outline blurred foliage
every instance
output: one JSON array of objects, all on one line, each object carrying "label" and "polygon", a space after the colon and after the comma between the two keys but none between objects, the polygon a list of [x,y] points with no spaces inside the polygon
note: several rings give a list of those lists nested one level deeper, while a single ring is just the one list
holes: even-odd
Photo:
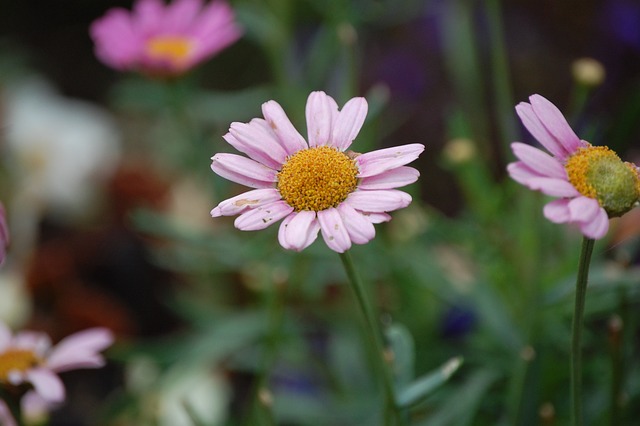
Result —
[{"label": "blurred foliage", "polygon": [[[231,150],[221,138],[232,121],[245,122],[260,115],[261,102],[277,99],[304,136],[304,103],[310,90],[325,90],[341,103],[354,96],[366,96],[371,112],[353,148],[360,152],[391,144],[421,142],[428,148],[416,165],[423,178],[408,190],[415,198],[411,206],[376,228],[378,236],[369,244],[352,248],[353,257],[379,308],[397,387],[410,425],[568,425],[570,321],[579,243],[576,231],[547,222],[541,214],[545,198],[505,178],[504,167],[511,158],[508,143],[518,139],[532,140],[519,129],[513,106],[532,91],[560,100],[582,136],[637,158],[639,130],[638,46],[598,36],[610,26],[611,7],[632,7],[629,2],[539,2],[379,0],[238,0],[231,2],[246,32],[242,42],[178,81],[161,81],[100,70],[99,91],[90,95],[113,111],[123,132],[125,160],[136,159],[161,176],[171,192],[184,181],[195,181],[197,199],[209,208],[242,190],[209,172],[208,163],[212,153]],[[337,255],[318,242],[301,253],[285,252],[277,243],[276,226],[256,234],[233,229],[232,218],[211,219],[199,203],[182,205],[182,214],[141,204],[126,210],[125,226],[145,244],[145,262],[170,275],[173,287],[159,299],[180,321],[159,336],[126,335],[109,354],[121,379],[87,424],[128,425],[162,424],[165,396],[180,400],[180,409],[192,424],[378,425],[381,396],[363,348],[358,314]],[[640,304],[637,216],[613,221],[611,236],[596,245],[587,297],[584,357],[585,406],[590,424],[634,424],[639,414],[640,387],[638,331]],[[217,422],[206,417],[191,396],[171,394],[171,389],[190,376],[211,380],[209,398],[223,405]],[[570,63],[584,52],[601,57],[608,74],[604,85],[590,88],[571,78]],[[1,43],[1,85],[7,89],[30,65],[24,50]],[[568,46],[562,31],[584,32],[583,20],[594,28],[591,50],[583,41]],[[0,195],[9,203],[20,188],[12,187],[10,167],[3,165]],[[69,222],[81,231],[102,225],[99,213],[91,224]],[[54,414],[50,424],[66,424]],[[576,18],[565,30],[565,17]],[[632,57],[636,65],[621,66]]]}]

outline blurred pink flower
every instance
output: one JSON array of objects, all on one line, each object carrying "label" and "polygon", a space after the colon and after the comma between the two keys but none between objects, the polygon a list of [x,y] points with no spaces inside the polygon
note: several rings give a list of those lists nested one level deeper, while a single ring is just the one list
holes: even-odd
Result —
[{"label": "blurred pink flower", "polygon": [[220,152],[212,157],[212,170],[219,175],[232,181],[255,189],[223,201],[211,211],[212,217],[240,215],[235,221],[236,228],[243,230],[261,230],[282,219],[278,237],[280,244],[287,249],[300,251],[312,244],[320,231],[329,248],[341,253],[349,249],[353,243],[364,244],[375,238],[374,224],[390,220],[388,212],[405,207],[411,203],[411,195],[395,189],[417,181],[419,171],[405,165],[416,159],[425,148],[420,144],[411,144],[369,152],[361,155],[347,150],[359,132],[365,120],[368,108],[365,98],[352,98],[340,111],[334,99],[322,92],[312,92],[307,100],[306,111],[308,143],[293,126],[281,106],[276,101],[268,101],[262,105],[263,118],[257,118],[248,123],[233,122],[224,138],[229,144],[249,157]]},{"label": "blurred pink flower", "polygon": [[6,255],[6,247],[9,242],[9,233],[5,217],[5,211],[4,206],[0,202],[0,265],[3,263]]},{"label": "blurred pink flower", "polygon": [[99,352],[112,344],[114,340],[112,333],[106,328],[95,328],[76,333],[61,340],[56,346],[52,348],[50,338],[44,333],[28,331],[23,331],[13,335],[9,329],[4,323],[0,322],[0,386],[18,386],[24,383],[28,383],[32,385],[36,393],[47,403],[55,403],[62,402],[65,397],[65,390],[62,382],[56,373],[82,368],[99,368],[105,364],[104,358]]},{"label": "blurred pink flower", "polygon": [[90,28],[90,34],[94,41],[96,54],[100,60],[109,66],[122,71],[134,70],[157,76],[172,76],[181,74],[214,55],[236,41],[242,33],[236,22],[232,8],[223,0],[215,0],[205,6],[202,0],[175,0],[171,5],[166,5],[160,0],[138,0],[134,5],[131,13],[121,8],[111,9],[101,18],[93,22]]},{"label": "blurred pink flower", "polygon": [[552,155],[526,144],[515,142],[511,145],[514,154],[520,161],[509,164],[507,169],[513,179],[531,189],[559,198],[548,203],[544,208],[545,217],[555,223],[575,223],[585,237],[599,239],[605,236],[609,227],[608,217],[621,216],[637,204],[640,193],[640,180],[638,167],[630,163],[623,163],[615,152],[604,146],[595,146],[577,137],[562,114],[551,102],[539,95],[531,95],[529,103],[521,102],[515,109],[527,129]]}]

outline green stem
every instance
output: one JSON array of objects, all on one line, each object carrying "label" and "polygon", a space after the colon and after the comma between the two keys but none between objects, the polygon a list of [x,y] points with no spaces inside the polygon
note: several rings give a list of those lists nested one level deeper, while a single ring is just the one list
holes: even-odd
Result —
[{"label": "green stem", "polygon": [[[17,426],[24,426],[21,405],[21,396],[18,396],[11,392],[0,387],[0,400],[4,401],[11,414],[15,421]],[[21,392],[22,396],[25,393]]]},{"label": "green stem", "polygon": [[588,278],[589,266],[595,240],[584,237],[583,239],[578,272],[576,283],[576,291],[574,312],[572,326],[571,369],[571,391],[572,413],[572,426],[583,426],[583,418],[581,397],[582,393],[582,374],[581,344],[584,310]]},{"label": "green stem", "polygon": [[380,379],[382,380],[385,394],[385,425],[399,424],[403,424],[403,417],[400,415],[396,401],[395,392],[392,377],[385,359],[385,351],[374,308],[370,301],[364,286],[355,269],[350,253],[348,251],[339,255],[341,259],[353,291],[358,303],[365,322],[366,330],[366,337],[373,361],[376,366],[376,372]]}]

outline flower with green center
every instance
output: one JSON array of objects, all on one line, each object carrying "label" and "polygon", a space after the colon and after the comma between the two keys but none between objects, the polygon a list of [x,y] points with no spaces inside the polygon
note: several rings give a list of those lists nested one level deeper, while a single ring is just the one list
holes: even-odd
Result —
[{"label": "flower with green center", "polygon": [[13,388],[19,387],[25,384],[32,386],[38,396],[47,403],[58,403],[64,400],[65,394],[64,386],[56,373],[79,368],[96,368],[104,366],[104,359],[99,352],[112,344],[113,340],[112,332],[103,328],[96,328],[83,331],[67,337],[53,347],[48,336],[43,333],[27,331],[23,331],[13,335],[4,323],[0,322],[0,387]]},{"label": "flower with green center", "polygon": [[241,34],[241,30],[235,21],[235,15],[232,8],[223,0],[215,0],[205,5],[203,0],[175,0],[166,6],[161,0],[138,0],[134,4],[132,13],[120,8],[110,9],[106,15],[93,22],[90,29],[91,36],[95,43],[96,56],[104,63],[118,70],[138,71],[155,76],[178,76],[216,54],[237,40]]},{"label": "flower with green center", "polygon": [[587,142],[578,138],[568,124],[560,111],[550,102],[539,95],[531,95],[529,103],[519,103],[516,110],[526,128],[552,155],[525,144],[516,142],[511,145],[515,155],[520,161],[508,165],[508,172],[513,179],[529,188],[560,198],[549,203],[544,208],[544,215],[551,221],[557,223],[576,223],[584,236],[593,239],[600,239],[606,235],[609,225],[608,218],[621,216],[637,205],[640,197],[640,170],[633,164],[622,161],[615,152],[605,146],[594,146]]},{"label": "flower with green center", "polygon": [[223,201],[211,211],[212,217],[240,215],[235,221],[235,226],[242,230],[261,230],[282,219],[278,237],[280,244],[287,249],[301,251],[315,241],[319,231],[331,250],[341,253],[349,249],[352,244],[365,244],[376,236],[373,224],[390,220],[388,212],[405,207],[412,201],[407,193],[395,189],[417,181],[419,174],[417,170],[405,165],[416,159],[425,147],[420,144],[411,144],[359,154],[347,151],[363,125],[367,112],[367,101],[363,98],[352,98],[340,111],[334,99],[322,92],[314,92],[309,95],[306,107],[308,142],[298,133],[279,104],[272,100],[262,105],[263,119],[254,119],[248,123],[233,122],[224,138],[229,144],[249,157],[220,153],[212,157],[212,170],[222,177],[255,189]]}]

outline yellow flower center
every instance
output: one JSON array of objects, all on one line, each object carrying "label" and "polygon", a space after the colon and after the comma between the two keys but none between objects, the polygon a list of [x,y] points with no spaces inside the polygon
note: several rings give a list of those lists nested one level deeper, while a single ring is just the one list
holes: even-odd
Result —
[{"label": "yellow flower center", "polygon": [[607,212],[610,217],[620,216],[628,211],[636,205],[640,196],[640,178],[634,165],[622,162],[615,152],[604,146],[587,146],[580,149],[567,159],[565,166],[570,183],[583,195],[587,197],[597,199],[599,203]]},{"label": "yellow flower center", "polygon": [[297,211],[307,210],[312,211],[321,211],[332,207],[336,207],[347,198],[348,194],[356,190],[358,169],[352,158],[332,147],[323,146],[302,150],[289,157],[278,174],[277,188],[285,201]]},{"label": "yellow flower center", "polygon": [[10,349],[0,354],[0,382],[7,382],[10,373],[15,371],[24,372],[33,367],[42,364],[43,360],[30,350],[20,349]]},{"label": "yellow flower center", "polygon": [[176,36],[160,36],[148,40],[146,46],[146,52],[152,59],[169,62],[175,66],[180,66],[184,64],[191,52],[193,47],[193,44],[191,40],[187,38]]}]

